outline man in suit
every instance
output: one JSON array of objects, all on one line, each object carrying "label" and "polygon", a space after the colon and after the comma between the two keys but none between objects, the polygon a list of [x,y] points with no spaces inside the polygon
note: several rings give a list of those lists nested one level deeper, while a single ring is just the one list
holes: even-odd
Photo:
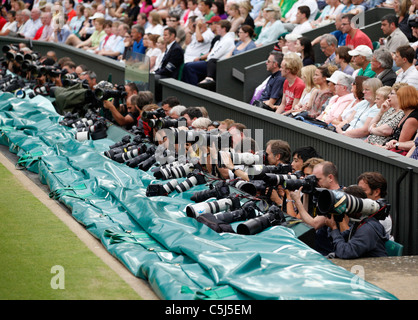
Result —
[{"label": "man in suit", "polygon": [[392,54],[387,49],[381,48],[374,52],[371,61],[371,68],[376,74],[376,78],[380,79],[384,86],[392,86],[395,82],[397,77],[396,73],[392,70],[393,62]]},{"label": "man in suit", "polygon": [[165,54],[162,60],[161,65],[155,72],[155,97],[156,101],[161,101],[162,97],[162,89],[159,80],[165,78],[173,78],[177,79],[181,65],[184,63],[184,54],[183,50],[180,45],[176,41],[176,30],[172,27],[168,27],[164,29],[163,36],[164,40],[166,44],[166,49]]}]

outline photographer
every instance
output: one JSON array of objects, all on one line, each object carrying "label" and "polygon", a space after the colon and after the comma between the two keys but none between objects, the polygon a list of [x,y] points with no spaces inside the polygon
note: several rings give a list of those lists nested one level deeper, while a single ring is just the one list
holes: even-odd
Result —
[{"label": "photographer", "polygon": [[[340,231],[335,220],[334,215],[331,215],[331,218],[326,218],[325,223],[331,230],[330,235],[332,239],[333,248],[332,252],[333,254],[328,257],[335,257],[343,259],[353,259],[363,257],[381,257],[388,256],[385,247],[385,243],[388,239],[385,230],[381,223],[372,215],[362,219],[360,222],[355,222],[348,230]],[[348,215],[350,218],[359,219],[362,213]],[[358,198],[366,198],[366,194],[360,186],[358,191],[363,191],[363,195]],[[352,186],[346,188],[345,192],[350,195]]]},{"label": "photographer", "polygon": [[[301,187],[299,190],[290,192],[290,196],[293,200],[302,220],[307,224],[315,228],[316,232],[316,250],[322,254],[326,255],[333,251],[332,243],[332,239],[329,237],[327,227],[325,223],[326,217],[321,215],[316,215],[313,211],[313,216],[307,212],[301,200]],[[326,161],[316,164],[311,173],[316,177],[318,187],[333,190],[341,190],[342,188],[338,182],[338,171],[336,167],[332,162]],[[341,228],[345,229],[349,228],[347,222],[343,220],[340,224]]]},{"label": "photographer", "polygon": [[114,119],[119,125],[125,127],[126,129],[130,129],[136,122],[137,117],[138,119],[139,113],[136,107],[132,102],[132,97],[135,95],[131,95],[131,96],[127,98],[126,103],[128,113],[125,117],[119,112],[115,106],[112,101],[106,100],[103,101],[103,106],[111,112]]},{"label": "photographer", "polygon": [[[367,198],[374,200],[384,200],[387,192],[387,182],[381,173],[377,172],[364,172],[357,178],[357,182],[358,186],[362,188],[366,194]],[[392,228],[392,220],[389,214],[385,220],[378,221],[384,226],[386,234],[390,240],[393,240],[393,236],[390,235]]]}]

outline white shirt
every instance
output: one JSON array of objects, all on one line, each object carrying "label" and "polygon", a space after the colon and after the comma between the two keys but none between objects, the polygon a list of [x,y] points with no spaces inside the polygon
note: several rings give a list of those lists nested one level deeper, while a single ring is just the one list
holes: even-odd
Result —
[{"label": "white shirt", "polygon": [[228,32],[228,33],[224,35],[221,39],[216,42],[212,49],[207,58],[207,60],[214,59],[221,59],[227,54],[235,48],[235,33],[233,32]]},{"label": "white shirt", "polygon": [[[26,39],[33,39],[37,31],[42,25],[42,23],[40,19],[39,19],[35,21],[31,19],[27,21],[25,25],[25,32],[23,33]],[[26,25],[27,23],[27,27]]]},{"label": "white shirt", "polygon": [[197,41],[195,33],[193,34],[191,38],[191,42],[187,46],[184,53],[184,63],[192,62],[195,58],[199,57],[200,55],[208,53],[210,49],[212,39],[215,37],[214,33],[212,32],[210,28],[208,28],[202,35],[202,36],[204,40],[201,42]]},{"label": "white shirt", "polygon": [[292,34],[301,35],[306,32],[311,31],[313,29],[311,24],[309,20],[308,20],[301,24],[297,24],[296,26],[291,33]]},{"label": "white shirt", "polygon": [[154,26],[150,24],[145,30],[145,34],[149,34],[148,33],[152,34],[156,34],[162,36],[163,34],[164,29],[163,25],[159,24],[158,24]]},{"label": "white shirt", "polygon": [[316,1],[314,0],[298,0],[287,13],[286,12],[285,18],[290,20],[290,22],[292,22],[296,20],[297,9],[301,6],[308,6],[310,9],[310,16],[309,20],[311,21],[315,19],[318,11],[318,6]]},{"label": "white shirt", "polygon": [[411,67],[410,67],[405,71],[402,70],[398,75],[395,83],[406,83],[409,85],[414,86],[418,91],[418,71],[413,64]]}]

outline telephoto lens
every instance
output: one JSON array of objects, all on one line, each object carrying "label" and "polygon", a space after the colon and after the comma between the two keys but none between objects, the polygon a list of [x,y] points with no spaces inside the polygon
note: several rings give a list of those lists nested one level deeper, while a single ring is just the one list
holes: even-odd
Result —
[{"label": "telephoto lens", "polygon": [[155,196],[166,196],[170,193],[173,192],[178,182],[176,179],[172,179],[165,184],[164,185],[158,184],[152,184],[148,185],[146,192],[146,196],[148,197]]},{"label": "telephoto lens", "polygon": [[180,183],[176,186],[176,190],[179,194],[180,193],[184,192],[197,185],[206,184],[206,180],[205,175],[195,170],[187,175],[187,179]]},{"label": "telephoto lens", "polygon": [[203,202],[194,204],[190,204],[186,206],[186,213],[188,217],[196,218],[201,215],[207,213],[216,213],[218,212],[227,210],[228,208],[235,209],[234,207],[234,203],[233,199],[229,198],[224,198],[226,199],[222,199],[210,202]]},{"label": "telephoto lens", "polygon": [[251,219],[256,217],[256,206],[254,201],[248,201],[239,209],[231,211],[221,212],[215,214],[213,215],[217,218],[216,219],[226,222],[224,223],[231,223]]},{"label": "telephoto lens", "polygon": [[369,199],[364,199],[353,196],[346,193],[342,191],[336,190],[332,190],[324,189],[319,192],[317,206],[320,215],[334,214],[335,215],[342,215],[346,214],[349,215],[357,213],[360,213],[367,216],[373,214],[377,212],[382,208],[379,202]]},{"label": "telephoto lens", "polygon": [[299,171],[294,173],[296,174],[278,174],[266,173],[263,179],[266,183],[268,186],[272,186],[275,187],[281,185],[282,185],[288,180],[294,180],[299,179],[302,175],[303,174]]},{"label": "telephoto lens", "polygon": [[145,171],[148,171],[156,162],[155,155],[151,155],[148,159],[145,160],[140,163],[139,162],[138,169]]},{"label": "telephoto lens", "polygon": [[237,230],[237,234],[248,235],[254,235],[259,233],[272,226],[281,224],[286,221],[284,214],[277,206],[274,205],[270,207],[267,213],[263,215],[249,220],[242,223],[238,225]]},{"label": "telephoto lens", "polygon": [[145,144],[141,144],[132,148],[132,149],[126,152],[122,153],[116,154],[113,159],[114,160],[120,163],[122,163],[134,158],[147,151],[147,147]]},{"label": "telephoto lens", "polygon": [[239,153],[235,152],[231,152],[231,156],[233,164],[236,165],[242,165],[240,164],[247,165],[252,165],[256,164],[261,165],[263,164],[263,156],[260,154],[254,154],[247,152]]},{"label": "telephoto lens", "polygon": [[253,196],[255,196],[257,192],[257,189],[254,183],[240,179],[234,183],[233,186],[239,190],[247,193]]},{"label": "telephoto lens", "polygon": [[277,166],[271,165],[256,165],[249,168],[250,169],[248,173],[249,178],[252,180],[259,180],[264,178],[266,173],[281,174],[287,174],[290,172],[292,172],[292,168],[290,164],[278,164]]},{"label": "telephoto lens", "polygon": [[191,198],[192,201],[198,202],[202,202],[213,197],[217,199],[227,198],[230,194],[230,190],[228,184],[224,181],[220,181],[214,185],[210,185],[210,189],[197,192],[195,192]]},{"label": "telephoto lens", "polygon": [[173,178],[180,178],[185,177],[194,170],[194,165],[191,163],[187,163],[183,165],[170,166],[162,168],[161,167],[159,171],[154,172],[154,176],[155,178],[165,180]]}]

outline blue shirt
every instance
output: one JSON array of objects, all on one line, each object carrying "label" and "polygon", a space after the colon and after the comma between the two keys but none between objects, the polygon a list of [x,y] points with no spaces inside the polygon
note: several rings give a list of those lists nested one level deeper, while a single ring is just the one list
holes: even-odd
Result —
[{"label": "blue shirt", "polygon": [[346,38],[347,34],[345,34],[338,30],[336,30],[330,33],[330,34],[335,36],[336,37],[338,42],[338,46],[345,46]]},{"label": "blue shirt", "polygon": [[143,40],[142,38],[139,42],[139,43],[135,41],[133,45],[132,51],[136,53],[146,54],[145,53],[146,49],[144,45],[143,44]]}]

